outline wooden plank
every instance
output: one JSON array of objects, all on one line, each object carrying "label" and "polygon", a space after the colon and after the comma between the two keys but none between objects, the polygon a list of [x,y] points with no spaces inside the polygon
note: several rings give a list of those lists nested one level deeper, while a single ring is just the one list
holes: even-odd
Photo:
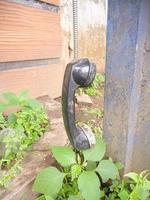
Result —
[{"label": "wooden plank", "polygon": [[37,97],[45,95],[48,95],[53,98],[57,97],[61,95],[61,90],[63,75],[63,70],[62,65],[58,64],[52,64],[48,66],[33,67],[20,69],[18,69],[0,72],[0,93],[7,91],[11,91],[15,93],[18,93],[23,90],[28,90],[30,95],[33,97]]},{"label": "wooden plank", "polygon": [[39,1],[45,2],[50,4],[59,5],[60,1],[58,0],[41,0]]},{"label": "wooden plank", "polygon": [[6,0],[1,0],[0,3],[0,62],[14,61],[25,60],[29,60],[59,57],[60,55],[60,46],[61,42],[60,35],[60,18],[58,13],[53,13],[49,11],[30,7],[15,3],[11,3],[4,1]]}]

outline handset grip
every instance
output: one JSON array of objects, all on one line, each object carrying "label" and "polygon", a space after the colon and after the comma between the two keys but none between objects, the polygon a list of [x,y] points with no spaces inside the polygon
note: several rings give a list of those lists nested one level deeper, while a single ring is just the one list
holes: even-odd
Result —
[{"label": "handset grip", "polygon": [[68,64],[65,71],[63,83],[62,92],[62,110],[64,123],[67,134],[70,141],[73,146],[77,149],[85,149],[90,148],[90,144],[88,136],[88,134],[84,133],[84,129],[81,128],[76,126],[75,111],[75,92],[77,88],[81,86],[84,87],[88,86],[93,81],[96,72],[95,65],[91,64],[88,59],[82,59]]},{"label": "handset grip", "polygon": [[74,81],[72,75],[72,63],[69,63],[66,68],[64,78],[62,92],[62,110],[64,123],[67,134],[70,141],[73,146],[74,146],[75,142],[75,139],[77,135],[77,128],[75,124],[75,91],[78,87],[76,83]]}]

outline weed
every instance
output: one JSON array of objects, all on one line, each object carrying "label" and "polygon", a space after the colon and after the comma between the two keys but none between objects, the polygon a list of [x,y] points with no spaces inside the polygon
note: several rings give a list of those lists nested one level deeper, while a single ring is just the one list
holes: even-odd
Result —
[{"label": "weed", "polygon": [[83,108],[81,109],[82,111],[87,113],[90,114],[94,115],[98,118],[103,118],[103,111],[99,110],[101,109],[96,108],[92,108],[88,107],[90,108]]},{"label": "weed", "polygon": [[102,86],[103,86],[105,80],[104,75],[100,74],[96,74],[95,78],[93,82],[89,87],[85,88],[79,88],[77,92],[78,95],[82,95],[81,94],[85,93],[90,96],[96,96],[100,95],[99,87]]},{"label": "weed", "polygon": [[132,172],[125,175],[121,181],[119,175],[119,171],[124,166],[119,162],[114,163],[111,158],[108,159],[104,158],[105,153],[106,149],[106,145],[102,138],[98,138],[95,146],[88,150],[82,151],[75,151],[69,147],[53,147],[52,152],[54,157],[60,166],[58,168],[54,167],[48,167],[42,170],[37,176],[33,185],[33,190],[42,194],[36,200],[97,200],[150,200],[150,182],[148,179],[150,172],[148,171],[144,171],[139,174]]},{"label": "weed", "polygon": [[0,130],[6,127],[6,122],[5,118],[2,113],[1,111],[0,114]]},{"label": "weed", "polygon": [[88,125],[88,127],[90,127],[92,131],[96,138],[98,137],[102,137],[103,135],[103,130],[102,125],[98,124],[97,126],[95,123],[95,121],[94,121],[88,120],[90,121],[87,121],[84,123],[80,121],[78,121],[75,123],[79,126],[80,126],[84,124]]},{"label": "weed", "polygon": [[22,168],[20,164],[20,160],[19,160],[9,169],[11,170],[6,171],[2,171],[1,169],[0,174],[0,186],[7,187],[9,183],[12,179],[13,178],[22,170]]},{"label": "weed", "polygon": [[57,161],[61,165],[58,169],[54,167],[48,167],[43,170],[38,174],[33,186],[33,190],[37,192],[42,193],[42,196],[37,199],[42,199],[61,200],[91,200],[91,199],[98,200],[102,197],[103,193],[102,184],[107,182],[110,180],[119,180],[119,175],[118,170],[114,162],[110,159],[103,159],[106,150],[106,146],[102,138],[98,138],[95,146],[91,149],[80,152],[76,151],[69,147],[53,147],[52,150],[53,155]]},{"label": "weed", "polygon": [[[28,99],[28,92],[22,91],[18,96],[10,92],[7,92],[2,95],[4,99],[0,104],[0,161],[0,168],[2,173],[0,175],[0,186],[5,186],[10,179],[15,176],[15,171],[19,168],[17,164],[11,164],[14,163],[19,163],[23,156],[24,151],[31,145],[47,130],[48,126],[48,119],[44,110],[43,106],[37,101],[33,99]],[[17,112],[11,112],[7,117],[3,114],[6,109],[13,107],[13,106],[17,106],[20,110]],[[9,170],[6,172],[7,168]],[[5,183],[6,180],[6,184]]]},{"label": "weed", "polygon": [[113,181],[111,186],[109,188],[107,187],[104,188],[105,191],[107,191],[104,199],[108,200],[112,200],[116,199],[121,200],[149,200],[150,198],[150,181],[146,178],[149,176],[150,172],[148,171],[144,171],[139,174],[135,173],[136,172],[131,172],[125,175],[122,181]]},{"label": "weed", "polygon": [[6,166],[10,165],[11,161],[14,160],[18,152],[18,151],[22,150],[21,143],[22,141],[25,137],[24,132],[18,131],[17,130],[17,129],[8,128],[4,128],[4,129],[0,131],[0,156],[1,158],[0,163],[0,167],[3,167],[4,164]]}]

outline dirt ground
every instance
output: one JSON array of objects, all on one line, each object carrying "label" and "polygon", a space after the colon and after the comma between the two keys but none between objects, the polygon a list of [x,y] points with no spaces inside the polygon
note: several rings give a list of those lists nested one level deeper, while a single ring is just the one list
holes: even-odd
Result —
[{"label": "dirt ground", "polygon": [[103,112],[104,96],[104,92],[103,87],[98,88],[100,89],[100,95],[96,96],[90,96],[91,99],[93,103],[92,105],[82,104],[77,104],[76,111],[77,116],[76,120],[83,121],[83,122],[87,122],[87,120],[96,120],[95,123],[96,121],[97,125],[99,124],[102,125],[103,121],[101,117],[101,119],[99,118],[95,118],[95,116],[92,116],[95,114],[90,114],[83,111],[83,109],[94,108],[95,108]]},{"label": "dirt ground", "polygon": [[[101,130],[102,133],[103,122],[103,113],[104,97],[104,86],[100,86],[98,89],[100,92],[101,93],[97,96],[90,96],[91,101],[92,99],[92,104],[82,103],[76,103],[75,107],[76,115],[76,121],[81,123],[85,123],[93,127],[90,128],[97,127],[99,127]],[[93,114],[86,112],[86,110],[91,109],[95,109],[95,108],[101,112],[102,114],[101,118],[100,116],[99,118],[94,112]],[[61,103],[61,97],[54,99],[57,101],[60,103]]]}]

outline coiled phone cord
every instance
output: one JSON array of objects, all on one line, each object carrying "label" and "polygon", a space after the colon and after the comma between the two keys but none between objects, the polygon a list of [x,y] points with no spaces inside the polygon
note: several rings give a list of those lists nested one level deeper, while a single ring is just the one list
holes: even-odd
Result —
[{"label": "coiled phone cord", "polygon": [[73,11],[73,35],[74,49],[74,59],[78,59],[78,0],[74,0],[72,1]]}]

